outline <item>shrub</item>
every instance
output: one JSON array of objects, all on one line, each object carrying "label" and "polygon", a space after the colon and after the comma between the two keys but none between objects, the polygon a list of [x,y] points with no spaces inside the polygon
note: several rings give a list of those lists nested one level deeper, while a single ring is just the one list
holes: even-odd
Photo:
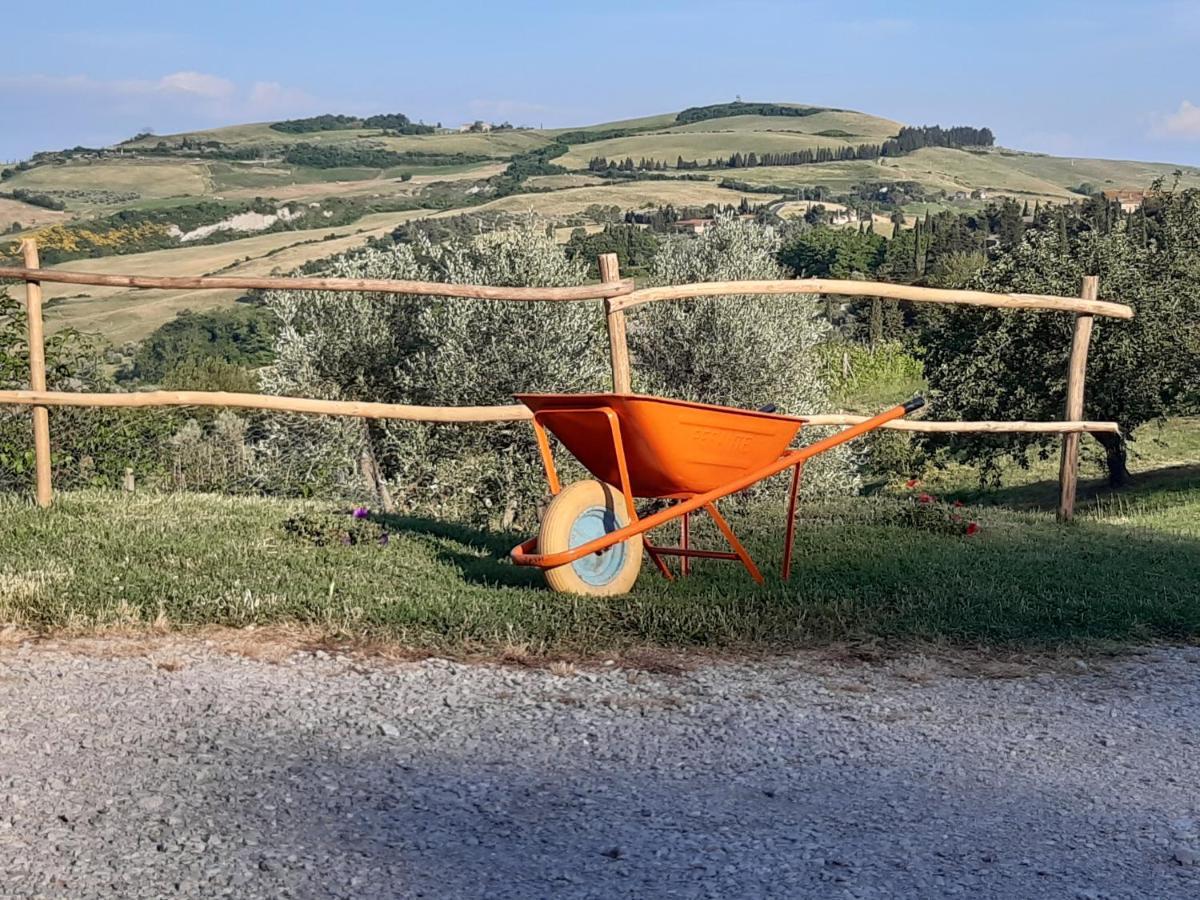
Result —
[{"label": "shrub", "polygon": [[[239,304],[231,308],[197,313],[183,310],[172,320],[159,327],[139,345],[129,369],[120,373],[118,378],[158,383],[169,377],[171,372],[184,364],[204,360],[208,366],[218,361],[250,367],[265,365],[271,361],[276,327],[276,318],[259,304]],[[235,390],[230,386],[226,386],[200,389]],[[184,382],[180,387],[190,387]]]},{"label": "shrub", "polygon": [[165,443],[170,455],[171,486],[181,490],[232,493],[242,492],[252,487],[254,482],[252,471],[253,454],[247,445],[247,424],[245,419],[227,410],[223,410],[217,414],[210,427],[206,428],[194,419],[188,420],[182,428]]},{"label": "shrub", "polygon": [[[59,488],[98,484],[116,487],[127,467],[140,477],[157,477],[163,470],[162,443],[178,425],[178,413],[171,410],[84,409],[65,407],[52,409],[50,418],[53,476]],[[92,340],[66,329],[52,335],[46,340],[47,380],[50,390],[107,391],[113,387],[102,368],[102,353]],[[34,460],[30,419],[27,409],[19,407],[0,407],[0,490],[28,490],[32,484]],[[0,388],[15,389],[28,388],[28,350],[24,338],[26,331],[23,306],[5,295],[0,295]]]}]

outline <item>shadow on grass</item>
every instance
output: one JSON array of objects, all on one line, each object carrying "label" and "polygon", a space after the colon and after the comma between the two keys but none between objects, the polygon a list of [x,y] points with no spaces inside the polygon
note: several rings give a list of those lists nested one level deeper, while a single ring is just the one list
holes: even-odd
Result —
[{"label": "shadow on grass", "polygon": [[483,586],[538,587],[544,583],[538,570],[511,564],[509,557],[510,550],[524,539],[512,532],[490,532],[459,524],[423,517],[381,514],[372,514],[371,518],[390,531],[424,539],[439,560],[457,568],[465,581]]},{"label": "shadow on grass", "polygon": [[[1187,501],[1186,493],[1200,491],[1200,464],[1182,464],[1159,468],[1133,475],[1128,485],[1120,488],[1112,488],[1105,479],[1091,479],[1079,482],[1077,496],[1078,505],[1094,503],[1103,505],[1110,501],[1135,501],[1152,499],[1157,506],[1180,504]],[[1056,509],[1059,497],[1059,487],[1057,479],[1045,479],[1039,481],[993,489],[953,490],[945,492],[946,499],[958,499],[981,506],[994,506],[1026,511],[1047,511]]]}]

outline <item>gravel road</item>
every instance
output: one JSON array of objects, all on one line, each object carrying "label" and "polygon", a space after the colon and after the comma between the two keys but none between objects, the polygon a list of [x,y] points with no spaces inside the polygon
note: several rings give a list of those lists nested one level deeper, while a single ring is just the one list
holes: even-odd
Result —
[{"label": "gravel road", "polygon": [[276,662],[244,658],[198,640],[174,639],[123,655],[65,644],[0,646],[0,895],[7,897],[573,897],[1200,897],[1200,648],[1157,649],[1106,664],[1065,662],[1058,671],[1007,677],[968,676],[922,658],[846,666],[809,655],[753,664],[713,664],[669,675],[606,667],[563,672],[430,661],[400,664],[297,651]]}]

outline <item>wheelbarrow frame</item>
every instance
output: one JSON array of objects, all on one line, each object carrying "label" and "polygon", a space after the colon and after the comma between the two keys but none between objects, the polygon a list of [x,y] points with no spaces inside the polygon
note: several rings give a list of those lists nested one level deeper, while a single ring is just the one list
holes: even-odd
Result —
[{"label": "wheelbarrow frame", "polygon": [[[672,505],[644,517],[638,515],[632,490],[619,416],[611,406],[561,407],[535,411],[532,422],[551,494],[556,496],[561,489],[545,425],[542,420],[560,414],[593,414],[605,417],[612,440],[622,492],[630,522],[624,526],[572,549],[549,554],[536,554],[537,536],[513,548],[510,555],[516,564],[547,569],[569,564],[639,535],[659,571],[671,581],[674,576],[661,557],[676,556],[681,558],[681,573],[686,575],[690,558],[714,558],[740,561],[755,581],[761,583],[764,577],[715,505],[717,501],[791,468],[793,472],[789,495],[782,574],[785,580],[790,576],[795,527],[795,505],[804,463],[811,458],[906,415],[924,405],[922,398],[915,398],[811,444],[784,452],[779,458],[706,492],[679,498]],[[695,550],[689,546],[689,515],[702,508],[708,513],[734,552]],[[651,545],[647,532],[676,519],[681,519],[681,546]]]}]

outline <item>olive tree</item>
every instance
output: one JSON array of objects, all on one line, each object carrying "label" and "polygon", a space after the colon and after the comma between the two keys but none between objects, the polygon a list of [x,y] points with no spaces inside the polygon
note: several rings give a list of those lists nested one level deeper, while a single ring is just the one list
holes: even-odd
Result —
[{"label": "olive tree", "polygon": [[[830,334],[818,303],[808,295],[713,296],[652,304],[631,314],[628,327],[635,389],[684,399],[751,408],[773,402],[781,413],[800,414],[828,411],[828,387],[818,349]],[[721,217],[700,237],[666,242],[651,266],[655,282],[663,284],[752,279],[779,279],[789,277],[777,259],[781,242],[775,228],[732,217]],[[816,457],[806,468],[805,484],[811,492],[847,492],[857,487],[853,450]]]},{"label": "olive tree", "polygon": [[[512,403],[514,392],[600,390],[608,384],[602,313],[595,303],[535,303],[388,295],[282,292],[269,295],[268,302],[282,320],[276,363],[263,378],[272,393],[430,405],[483,405]],[[545,489],[532,430],[527,423],[441,425],[394,421],[372,422],[368,429],[351,420],[289,418],[278,423],[266,442],[282,465],[289,459],[338,475],[348,484],[374,470],[406,510],[507,526],[532,512]],[[569,286],[586,282],[586,262],[569,260],[553,239],[531,224],[515,230],[455,239],[436,245],[424,239],[387,249],[375,248],[336,261],[326,274],[347,277],[402,279],[511,286]]]}]

